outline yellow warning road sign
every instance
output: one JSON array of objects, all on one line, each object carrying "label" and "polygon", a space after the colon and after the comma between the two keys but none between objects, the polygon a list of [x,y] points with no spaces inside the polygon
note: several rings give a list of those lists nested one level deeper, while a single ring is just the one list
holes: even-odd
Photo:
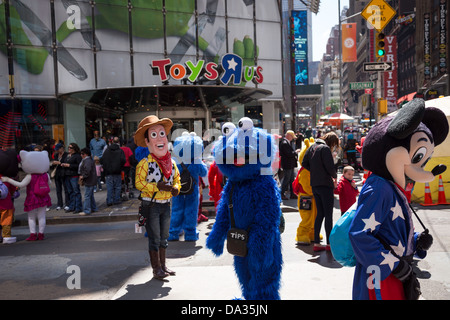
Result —
[{"label": "yellow warning road sign", "polygon": [[386,1],[382,0],[372,0],[366,7],[361,14],[373,27],[379,31],[383,30],[385,27],[396,14],[396,12]]}]

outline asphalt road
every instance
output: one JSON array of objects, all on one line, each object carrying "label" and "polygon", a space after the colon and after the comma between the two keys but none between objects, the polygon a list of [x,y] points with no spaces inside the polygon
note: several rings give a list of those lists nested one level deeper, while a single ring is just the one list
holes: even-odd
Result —
[{"label": "asphalt road", "polygon": [[[178,273],[164,282],[153,279],[147,252],[147,242],[143,234],[135,233],[133,221],[48,225],[46,229],[46,241],[24,242],[29,233],[27,226],[14,227],[13,232],[18,239],[17,243],[9,245],[0,245],[0,299],[33,300],[37,299],[102,300],[116,299],[121,300],[227,300],[242,297],[232,265],[232,258],[228,253],[216,258],[205,246],[205,241],[215,219],[211,219],[199,225],[200,239],[196,242],[171,242],[168,251],[168,266]],[[353,277],[353,268],[345,268],[336,263],[331,254],[326,252],[314,253],[311,247],[297,247],[294,240],[296,229],[300,220],[298,212],[285,212],[286,231],[282,234],[284,263],[282,277],[281,297],[285,300],[350,300]],[[435,239],[426,259],[416,262],[423,293],[423,299],[434,300],[450,299],[450,278],[448,274],[450,239],[450,208],[441,206],[428,209],[419,209],[419,213]],[[340,215],[339,210],[335,209],[334,222]],[[416,223],[416,229],[421,229],[420,225]]]}]

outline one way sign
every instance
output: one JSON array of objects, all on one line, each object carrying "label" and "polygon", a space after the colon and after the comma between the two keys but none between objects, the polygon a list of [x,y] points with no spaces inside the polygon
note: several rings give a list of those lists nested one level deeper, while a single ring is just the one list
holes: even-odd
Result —
[{"label": "one way sign", "polygon": [[392,62],[370,62],[368,63],[364,63],[364,64],[363,68],[364,72],[381,71],[388,71],[392,70]]}]

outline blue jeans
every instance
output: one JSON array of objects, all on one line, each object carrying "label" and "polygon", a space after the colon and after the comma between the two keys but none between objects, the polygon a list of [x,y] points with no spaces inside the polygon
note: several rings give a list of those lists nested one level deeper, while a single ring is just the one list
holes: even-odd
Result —
[{"label": "blue jeans", "polygon": [[169,231],[171,214],[170,203],[166,203],[162,204],[158,203],[155,203],[151,206],[141,205],[141,213],[147,218],[145,226],[148,236],[149,251],[157,251],[161,248],[168,248],[168,243]]},{"label": "blue jeans", "polygon": [[108,205],[115,204],[119,204],[120,202],[121,186],[122,183],[120,174],[116,175],[106,175],[105,178],[107,189],[107,203]]},{"label": "blue jeans", "polygon": [[69,210],[81,212],[82,210],[82,200],[80,188],[78,182],[78,177],[66,177],[66,185],[69,195]]},{"label": "blue jeans", "polygon": [[96,204],[94,196],[94,190],[95,186],[85,186],[85,191],[83,209],[84,213],[89,214],[92,212],[96,212],[97,210]]}]

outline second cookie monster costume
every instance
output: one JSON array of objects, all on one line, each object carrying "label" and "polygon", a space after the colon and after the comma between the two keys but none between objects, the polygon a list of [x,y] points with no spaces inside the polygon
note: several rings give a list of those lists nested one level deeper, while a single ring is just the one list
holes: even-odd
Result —
[{"label": "second cookie monster costume", "polygon": [[206,242],[206,247],[212,250],[217,257],[223,253],[224,243],[231,226],[230,209],[229,202],[231,198],[236,228],[248,230],[247,251],[246,256],[234,256],[234,268],[241,286],[243,297],[248,300],[270,299],[275,300],[281,299],[279,293],[282,264],[281,239],[280,235],[281,201],[280,191],[272,174],[271,164],[276,153],[276,148],[272,136],[262,129],[254,128],[252,120],[245,117],[240,120],[238,127],[234,130],[230,130],[234,125],[226,123],[222,129],[224,135],[214,147],[215,160],[220,170],[228,179],[217,208],[216,220]]},{"label": "second cookie monster costume", "polygon": [[[192,134],[185,134],[175,139],[172,155],[177,164],[181,176],[186,167],[193,179],[193,191],[189,194],[180,194],[172,199],[172,205],[171,220],[168,241],[174,241],[179,240],[179,235],[182,229],[186,235],[184,237],[185,241],[194,241],[198,240],[197,222],[199,203],[199,184],[198,186],[199,177],[205,177],[208,171],[207,166],[202,162],[203,146],[203,142],[201,138]],[[184,169],[182,163],[185,167]]]}]

